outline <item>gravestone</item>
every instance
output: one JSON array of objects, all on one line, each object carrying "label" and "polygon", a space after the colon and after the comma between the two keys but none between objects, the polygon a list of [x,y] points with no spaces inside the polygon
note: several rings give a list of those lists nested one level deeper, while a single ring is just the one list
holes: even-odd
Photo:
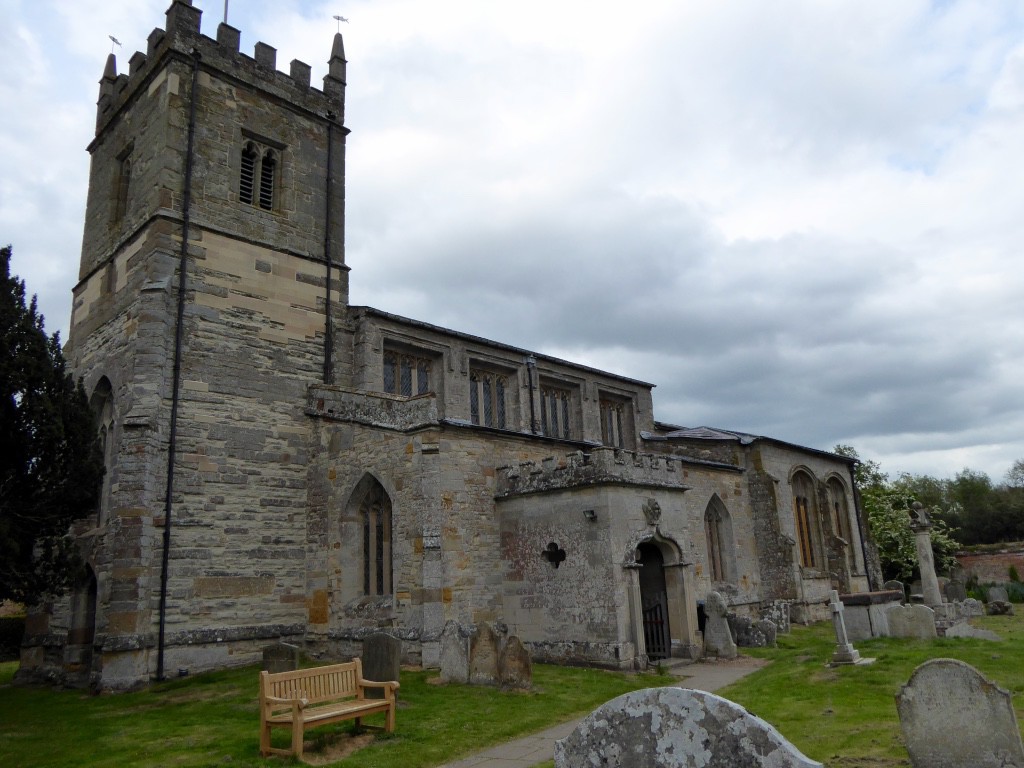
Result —
[{"label": "gravestone", "polygon": [[468,638],[462,631],[459,623],[453,620],[448,620],[445,624],[441,635],[440,646],[440,658],[441,680],[445,682],[468,683],[469,679],[469,657]]},{"label": "gravestone", "polygon": [[967,597],[966,587],[963,582],[952,580],[946,584],[945,591],[946,598],[951,602],[963,602]]},{"label": "gravestone", "polygon": [[965,617],[972,617],[984,615],[984,605],[978,599],[967,597],[962,604],[962,612]]},{"label": "gravestone", "polygon": [[904,739],[913,768],[1007,768],[1024,766],[1024,750],[1009,692],[993,684],[967,663],[951,659],[932,659],[919,666],[895,698]]},{"label": "gravestone", "polygon": [[986,613],[989,615],[1014,615],[1013,605],[1009,601],[999,600],[990,600],[985,607]]},{"label": "gravestone", "polygon": [[300,650],[298,646],[288,643],[280,642],[263,648],[262,655],[262,670],[272,673],[277,673],[298,670]]},{"label": "gravestone", "polygon": [[911,638],[928,639],[937,637],[935,622],[935,612],[926,606],[918,604],[910,604],[903,606],[893,606],[886,611],[886,618],[891,636],[899,638]]},{"label": "gravestone", "polygon": [[518,637],[513,635],[507,638],[501,649],[498,659],[498,674],[501,685],[506,688],[529,689],[532,685],[532,664],[529,654]]},{"label": "gravestone", "polygon": [[[368,680],[379,682],[400,681],[401,640],[383,633],[375,633],[364,638],[362,645],[362,653],[361,657],[363,677]],[[384,698],[384,688],[368,688],[366,692],[366,698]]]},{"label": "gravestone", "polygon": [[633,691],[607,702],[581,721],[567,737],[555,743],[555,768],[574,768],[599,765],[608,768],[753,768],[819,768],[822,764],[805,757],[772,726],[731,701],[707,692],[671,687]]},{"label": "gravestone", "polygon": [[901,599],[901,603],[906,603],[906,589],[903,582],[896,580],[885,581],[883,586],[883,590],[888,591],[899,591],[903,596]]},{"label": "gravestone", "polygon": [[499,640],[489,623],[481,622],[476,625],[476,633],[470,638],[469,651],[469,684],[476,684],[495,685],[499,683],[498,667],[499,647]]},{"label": "gravestone", "polygon": [[773,622],[766,619],[755,621],[748,617],[729,614],[727,618],[731,633],[738,647],[776,647],[776,641],[777,629]]},{"label": "gravestone", "polygon": [[956,638],[954,637],[982,639],[993,641],[1002,641],[1002,638],[994,632],[987,630],[974,627],[964,621],[953,625],[946,629],[943,636],[949,638]]},{"label": "gravestone", "polygon": [[849,641],[846,630],[843,613],[844,607],[836,590],[831,590],[829,603],[836,637],[836,645],[831,662],[833,666],[837,665],[856,664],[861,662],[860,654]]},{"label": "gravestone", "polygon": [[791,630],[790,607],[790,602],[783,600],[777,600],[769,603],[761,609],[761,618],[770,621],[775,625],[777,633],[782,634],[789,634]]},{"label": "gravestone", "polygon": [[987,602],[993,602],[998,601],[1005,602],[1009,602],[1009,599],[1007,591],[1003,586],[994,586],[993,587],[989,587],[986,593]]},{"label": "gravestone", "polygon": [[705,598],[705,606],[706,620],[704,634],[704,652],[706,656],[730,659],[737,657],[737,648],[731,633],[727,616],[727,607],[724,597],[718,592],[710,591]]}]

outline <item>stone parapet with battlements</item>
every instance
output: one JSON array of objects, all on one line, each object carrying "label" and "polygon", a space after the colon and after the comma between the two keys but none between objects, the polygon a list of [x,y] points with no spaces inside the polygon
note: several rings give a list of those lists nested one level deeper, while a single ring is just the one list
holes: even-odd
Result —
[{"label": "stone parapet with battlements", "polygon": [[588,453],[577,451],[561,457],[549,457],[540,462],[528,461],[498,468],[497,498],[559,490],[577,487],[614,484],[644,486],[688,491],[689,486],[683,482],[683,461],[673,457],[596,446]]}]

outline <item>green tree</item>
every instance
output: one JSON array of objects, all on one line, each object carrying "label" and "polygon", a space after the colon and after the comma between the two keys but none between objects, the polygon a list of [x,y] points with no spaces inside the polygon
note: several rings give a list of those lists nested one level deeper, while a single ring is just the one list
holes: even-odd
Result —
[{"label": "green tree", "polygon": [[1024,459],[1017,459],[1005,475],[1005,484],[1011,488],[1020,489],[1024,489]]},{"label": "green tree", "polygon": [[34,605],[45,595],[61,593],[78,577],[80,563],[68,529],[72,521],[95,511],[103,473],[103,463],[94,422],[84,390],[67,371],[57,333],[48,338],[34,296],[27,305],[24,281],[10,275],[11,247],[0,248],[0,597]]},{"label": "green tree", "polygon": [[[896,481],[890,481],[877,462],[860,460],[856,450],[851,446],[837,445],[833,452],[859,461],[855,473],[862,506],[873,538],[877,546],[884,578],[908,581],[919,576],[914,535],[910,527],[909,511],[914,500],[924,502],[915,495],[915,491],[928,499],[941,498],[934,496],[936,482],[932,477],[918,485],[912,476],[904,475]],[[947,524],[940,518],[933,518],[934,526],[931,532],[932,546],[938,571],[947,571],[955,563],[955,553],[960,547]]]}]

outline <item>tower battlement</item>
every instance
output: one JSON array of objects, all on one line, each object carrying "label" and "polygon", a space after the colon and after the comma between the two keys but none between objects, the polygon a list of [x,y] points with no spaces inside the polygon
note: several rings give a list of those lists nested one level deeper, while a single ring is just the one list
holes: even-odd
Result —
[{"label": "tower battlement", "polygon": [[198,55],[201,68],[211,70],[285,101],[298,108],[322,116],[329,116],[341,123],[344,119],[344,95],[346,83],[346,64],[342,35],[335,35],[329,62],[329,70],[321,90],[311,86],[311,66],[297,59],[291,60],[288,73],[277,70],[277,49],[263,42],[256,42],[252,57],[240,51],[240,31],[223,22],[218,26],[216,40],[200,33],[202,11],[192,5],[192,0],[174,0],[166,14],[166,28],[156,28],[149,34],[146,52],[137,51],[130,57],[128,74],[118,74],[116,56],[112,52],[108,57],[100,83],[96,127],[97,136],[134,97],[145,89],[162,67],[165,57],[189,59]]}]

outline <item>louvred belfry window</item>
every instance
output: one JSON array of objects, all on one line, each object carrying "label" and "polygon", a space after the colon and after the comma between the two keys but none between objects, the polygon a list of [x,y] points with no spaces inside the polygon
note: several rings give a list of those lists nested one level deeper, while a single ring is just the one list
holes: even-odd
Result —
[{"label": "louvred belfry window", "polygon": [[261,146],[255,142],[250,141],[244,146],[241,154],[239,184],[239,200],[244,204],[256,206],[264,210],[271,211],[275,209],[279,159],[277,150]]}]

